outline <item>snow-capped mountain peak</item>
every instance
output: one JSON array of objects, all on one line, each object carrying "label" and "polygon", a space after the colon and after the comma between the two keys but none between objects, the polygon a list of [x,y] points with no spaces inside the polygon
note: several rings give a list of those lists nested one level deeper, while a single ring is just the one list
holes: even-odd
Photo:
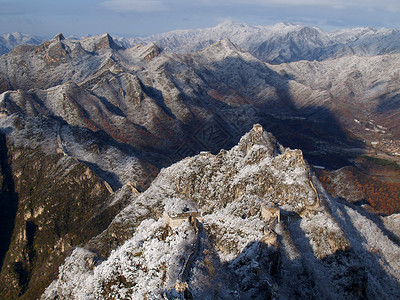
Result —
[{"label": "snow-capped mountain peak", "polygon": [[[300,151],[283,148],[270,133],[265,132],[261,125],[255,125],[233,149],[215,155],[204,153],[188,158],[162,170],[148,190],[135,198],[132,202],[113,222],[111,226],[90,244],[92,251],[78,247],[60,268],[59,278],[48,287],[41,299],[62,298],[66,297],[92,299],[103,297],[116,299],[150,297],[155,299],[165,297],[174,299],[188,295],[194,299],[206,299],[210,297],[248,299],[246,298],[264,299],[269,296],[290,298],[300,296],[313,295],[317,297],[352,298],[362,294],[377,297],[389,294],[382,293],[381,286],[391,286],[384,290],[393,296],[397,294],[399,289],[376,264],[383,263],[385,270],[393,274],[398,267],[398,245],[390,241],[376,224],[358,210],[337,202],[326,193],[312,174]],[[93,247],[104,245],[108,238],[116,234],[115,229],[131,231],[127,240],[106,258],[100,258]],[[385,245],[382,256],[369,257],[369,247],[373,247],[374,238]],[[356,227],[361,233],[363,237],[354,233]],[[360,230],[364,225],[369,229]]]}]

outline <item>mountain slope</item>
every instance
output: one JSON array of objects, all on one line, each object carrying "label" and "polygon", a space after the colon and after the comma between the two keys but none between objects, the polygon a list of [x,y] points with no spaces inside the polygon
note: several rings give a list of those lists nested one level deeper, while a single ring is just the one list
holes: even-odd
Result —
[{"label": "mountain slope", "polygon": [[2,121],[2,176],[3,180],[2,207],[2,216],[6,222],[1,223],[3,233],[1,255],[2,269],[0,275],[2,285],[1,298],[16,298],[20,296],[30,299],[38,297],[46,285],[53,279],[59,265],[74,247],[87,241],[105,229],[113,218],[126,204],[121,196],[117,200],[113,191],[120,190],[125,194],[138,193],[137,189],[146,189],[158,170],[135,152],[119,145],[106,136],[69,125],[55,118],[46,118],[42,116],[31,117],[16,114]]},{"label": "mountain slope", "polygon": [[[66,39],[60,34],[55,37],[50,41],[45,42],[38,46],[22,45],[19,46],[9,53],[2,56],[0,67],[2,75],[2,80],[8,89],[18,89],[47,88],[70,81],[80,82],[97,72],[101,72],[102,67],[110,63],[109,59],[112,49],[108,42],[109,38],[108,34],[103,36],[97,41],[97,49],[92,49],[89,43]],[[102,55],[96,55],[90,50],[96,50],[100,51]],[[87,45],[87,51],[82,47]]]},{"label": "mountain slope", "polygon": [[[306,99],[307,105],[315,103],[330,109],[337,117],[341,119],[347,128],[360,136],[372,138],[377,135],[385,136],[389,130],[395,139],[399,137],[398,125],[395,121],[399,106],[398,101],[399,87],[398,68],[400,62],[398,54],[369,57],[352,56],[318,62],[300,62],[271,66],[272,69],[291,78],[290,87],[295,97],[301,101],[294,100],[297,104]],[[310,88],[308,90],[304,89],[304,85]]]},{"label": "mountain slope", "polygon": [[[163,169],[148,190],[135,199],[112,223],[117,223],[133,232],[122,245],[105,257],[101,257],[86,248],[77,248],[60,269],[59,279],[53,282],[41,299],[69,298],[128,298],[153,297],[179,298],[179,294],[196,299],[212,298],[233,299],[277,297],[312,297],[351,298],[368,296],[372,298],[391,297],[399,293],[399,244],[388,239],[382,229],[356,208],[347,206],[331,198],[312,175],[299,150],[284,149],[270,133],[264,131],[261,125],[257,125],[229,151],[222,151],[218,154],[203,153]],[[90,247],[96,249],[96,245],[104,245],[104,236],[116,234],[111,225]],[[174,223],[173,218],[182,214],[182,224]],[[184,213],[192,212],[193,218]]]},{"label": "mountain slope", "polygon": [[[3,138],[8,157],[7,163],[10,167],[11,185],[15,209],[13,213],[6,216],[13,225],[13,229],[9,234],[2,264],[2,270],[0,275],[2,284],[1,298],[15,298],[23,295],[28,298],[36,297],[47,281],[52,280],[57,267],[71,248],[85,240],[100,229],[95,216],[100,211],[99,204],[104,210],[104,200],[108,198],[110,193],[102,180],[98,177],[84,164],[72,158],[57,152],[56,132],[51,121],[40,119],[35,121],[13,118],[14,124],[21,129],[14,128],[14,132]],[[13,128],[9,122],[9,129]]]}]

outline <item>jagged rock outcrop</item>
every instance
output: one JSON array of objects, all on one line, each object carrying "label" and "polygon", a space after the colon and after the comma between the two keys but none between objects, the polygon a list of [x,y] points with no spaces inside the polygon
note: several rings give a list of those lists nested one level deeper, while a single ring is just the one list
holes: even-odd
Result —
[{"label": "jagged rock outcrop", "polygon": [[144,58],[147,61],[149,61],[160,54],[161,53],[161,49],[156,45],[154,43],[147,48],[147,53]]},{"label": "jagged rock outcrop", "polygon": [[106,50],[110,49],[119,50],[123,49],[122,47],[116,44],[111,36],[107,33],[103,35],[98,37],[96,36],[90,37],[85,39],[81,41],[81,43],[84,49],[89,52],[98,52],[102,50],[102,49]]},{"label": "jagged rock outcrop", "polygon": [[[231,151],[222,151],[218,154],[202,153],[194,157],[185,159],[161,171],[147,191],[131,199],[132,203],[116,217],[109,228],[89,243],[91,250],[77,247],[60,269],[59,278],[50,285],[41,299],[72,298],[122,298],[159,297],[176,298],[182,295],[196,299],[218,297],[223,299],[317,297],[348,298],[394,296],[400,290],[398,273],[399,267],[397,260],[399,245],[390,241],[375,223],[362,215],[360,211],[337,202],[326,193],[312,174],[299,151],[283,148],[270,133],[264,131],[260,125],[256,125]],[[125,242],[105,257],[97,258],[94,251],[121,228],[130,232]],[[167,213],[173,218],[182,212],[197,210],[202,215],[192,214],[197,219],[195,223],[190,218],[176,226],[170,226],[163,214]],[[276,204],[280,211],[280,221],[262,218],[261,205]],[[182,282],[179,275],[189,262],[187,281]],[[374,239],[383,243],[378,256],[369,251],[379,245]],[[361,227],[368,224],[375,236],[370,236],[367,229],[359,231]],[[385,267],[379,266],[380,261],[389,262]]]}]

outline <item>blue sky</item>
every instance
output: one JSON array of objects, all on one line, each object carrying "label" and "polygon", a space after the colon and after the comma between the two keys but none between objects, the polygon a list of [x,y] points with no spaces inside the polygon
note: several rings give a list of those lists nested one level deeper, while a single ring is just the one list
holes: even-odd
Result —
[{"label": "blue sky", "polygon": [[282,21],[314,25],[329,30],[337,28],[367,26],[395,28],[400,28],[400,0],[255,0],[242,1],[234,0],[87,0],[0,0],[0,33],[20,31],[26,33],[49,37],[61,32],[67,35],[77,35],[109,33],[124,36],[143,36],[178,29],[211,27],[228,19],[253,25],[271,25]]}]

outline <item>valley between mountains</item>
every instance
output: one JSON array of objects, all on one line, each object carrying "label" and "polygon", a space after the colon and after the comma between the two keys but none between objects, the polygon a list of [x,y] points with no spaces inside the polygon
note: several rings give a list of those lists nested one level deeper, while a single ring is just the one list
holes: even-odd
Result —
[{"label": "valley between mountains", "polygon": [[365,28],[348,29],[329,33],[313,27],[283,23],[267,27],[227,22],[213,28],[172,32],[144,38],[112,37],[108,34],[81,39],[58,36],[46,41],[20,34],[10,34],[1,36],[0,77],[0,266],[0,298],[9,299],[286,299],[301,298],[358,299],[395,299],[400,293],[400,66],[400,44],[397,30]]}]

